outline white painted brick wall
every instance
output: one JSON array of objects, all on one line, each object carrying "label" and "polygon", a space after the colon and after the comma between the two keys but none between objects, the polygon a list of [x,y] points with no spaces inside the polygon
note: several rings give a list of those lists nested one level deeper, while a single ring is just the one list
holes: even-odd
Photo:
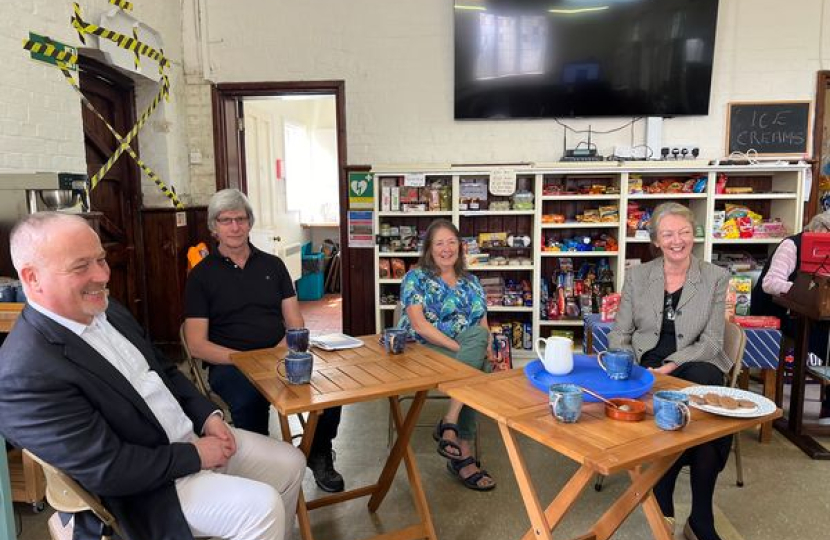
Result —
[{"label": "white painted brick wall", "polygon": [[[452,119],[452,3],[448,0],[247,0],[243,1],[207,0],[211,82],[345,79],[349,163],[553,161],[560,157],[563,129],[552,121],[457,122]],[[822,55],[819,26],[830,21],[830,13],[821,21],[821,0],[792,0],[784,7],[779,0],[722,0],[710,115],[669,120],[664,123],[664,141],[698,142],[707,158],[722,154],[726,105],[730,100],[813,99],[816,71],[827,65],[829,32],[825,32]],[[4,0],[0,6],[0,54],[5,64],[0,73],[0,171],[44,170],[81,172],[85,170],[79,101],[55,69],[30,61],[20,45],[28,29],[77,46],[77,37],[67,22],[72,10],[70,0]],[[193,0],[136,0],[134,15],[160,32],[172,62],[173,101],[163,106],[141,134],[141,156],[189,201],[203,204],[215,187],[210,87],[202,76]],[[631,139],[627,131],[594,138],[603,153]],[[567,120],[573,127],[605,130],[621,124],[623,120]],[[86,17],[94,22],[109,5],[104,0],[80,0]],[[155,95],[154,89],[138,85],[138,112]],[[167,205],[145,178],[145,203]],[[202,164],[188,164],[189,149],[201,152]],[[644,140],[642,125],[636,125],[633,136],[636,143]]]},{"label": "white painted brick wall", "polygon": [[[0,55],[5,61],[0,75],[0,171],[57,171],[86,172],[82,130],[80,100],[55,67],[32,61],[22,47],[22,42],[30,30],[74,46],[81,46],[76,32],[69,25],[72,8],[71,0],[3,0],[0,10]],[[171,71],[172,101],[162,105],[140,133],[139,142],[141,156],[168,184],[172,184],[185,193],[189,190],[189,173],[186,160],[187,130],[185,119],[185,87],[182,81],[181,7],[178,2],[158,0],[137,0],[132,15],[157,30],[165,42],[165,53],[173,63]],[[136,111],[140,115],[158,91],[157,85],[136,76]],[[102,13],[113,8],[106,0],[80,0],[83,18],[97,24]],[[169,206],[169,201],[160,194],[154,184],[142,175],[142,187],[146,205]],[[126,154],[120,159],[131,159]]]},{"label": "white painted brick wall", "polygon": [[[452,2],[448,0],[303,0],[248,0],[243,3],[207,0],[211,77],[214,82],[345,79],[349,163],[467,162],[555,161],[561,154],[563,129],[550,120],[459,122],[453,121],[453,53]],[[732,100],[814,99],[815,72],[820,69],[819,25],[828,21],[830,13],[821,21],[821,0],[793,0],[785,5],[776,0],[721,0],[710,111],[709,116],[671,119],[664,122],[664,141],[699,143],[705,157],[719,157],[723,151],[726,104]],[[602,153],[609,153],[615,144],[630,144],[630,130],[594,138]],[[623,119],[565,120],[572,127],[606,130],[624,123]],[[201,123],[192,117],[188,121],[201,138],[210,130],[209,106]],[[194,191],[210,191],[211,176],[193,176]],[[197,61],[195,37],[185,37],[186,60]],[[643,125],[634,126],[634,143],[644,142]],[[823,48],[830,55],[830,32],[825,32]],[[201,73],[201,66],[188,67],[189,73]]]}]

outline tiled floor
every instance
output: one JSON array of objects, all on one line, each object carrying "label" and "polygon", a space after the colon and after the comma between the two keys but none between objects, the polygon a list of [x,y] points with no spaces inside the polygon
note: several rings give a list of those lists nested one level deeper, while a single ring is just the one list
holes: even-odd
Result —
[{"label": "tiled floor", "polygon": [[342,297],[338,294],[329,294],[324,296],[321,300],[313,301],[301,301],[300,305],[306,327],[309,328],[312,334],[325,334],[338,332],[342,332]]}]

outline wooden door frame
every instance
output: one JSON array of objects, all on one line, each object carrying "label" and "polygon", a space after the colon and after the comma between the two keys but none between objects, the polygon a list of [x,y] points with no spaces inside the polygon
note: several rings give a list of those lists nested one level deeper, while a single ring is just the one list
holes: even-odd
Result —
[{"label": "wooden door frame", "polygon": [[830,113],[825,107],[825,103],[830,85],[830,70],[817,71],[817,78],[815,100],[815,114],[813,128],[813,185],[811,191],[810,198],[807,204],[804,221],[805,225],[815,214],[819,213],[818,187],[821,170],[821,152],[824,141],[823,132],[825,123],[830,123],[830,116],[825,117]]},{"label": "wooden door frame", "polygon": [[[126,202],[134,208],[132,223],[136,288],[139,306],[138,312],[141,325],[146,328],[148,319],[146,274],[143,257],[144,250],[143,229],[141,218],[141,210],[143,206],[143,199],[140,170],[137,163],[129,156],[125,154],[118,159],[126,159],[131,164],[126,167],[127,181],[129,188],[125,194]],[[80,70],[110,82],[118,90],[124,93],[124,104],[127,116],[127,125],[134,126],[137,120],[135,89],[135,82],[129,77],[119,72],[113,67],[88,56],[80,55],[79,60]],[[134,151],[140,158],[140,133],[129,144]],[[80,81],[80,72],[77,79]]]},{"label": "wooden door frame", "polygon": [[[244,141],[241,145],[239,170],[240,186],[231,186],[227,173],[229,166],[226,159],[226,146],[228,139],[226,110],[222,105],[226,99],[253,97],[278,97],[284,95],[306,94],[311,95],[335,95],[335,107],[338,159],[340,218],[341,273],[345,274],[351,266],[348,245],[347,217],[348,205],[347,149],[346,138],[345,89],[345,80],[330,80],[324,81],[257,82],[233,83],[221,83],[212,85],[213,132],[216,170],[216,191],[230,187],[238,187],[242,192],[247,192],[247,184],[244,164],[245,160]],[[350,318],[345,317],[353,301],[351,297],[347,279],[341,279],[343,332],[351,333]]]}]

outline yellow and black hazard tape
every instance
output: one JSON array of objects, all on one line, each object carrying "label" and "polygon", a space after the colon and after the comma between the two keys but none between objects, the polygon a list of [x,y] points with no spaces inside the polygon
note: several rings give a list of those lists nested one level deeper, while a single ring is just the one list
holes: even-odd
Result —
[{"label": "yellow and black hazard tape", "polygon": [[169,80],[167,76],[163,77],[162,87],[147,110],[143,113],[126,137],[122,137],[96,109],[93,105],[83,94],[78,84],[66,66],[59,62],[58,66],[66,79],[80,97],[83,103],[95,116],[101,120],[119,144],[115,152],[90,180],[91,189],[94,189],[103,177],[113,166],[122,153],[126,151],[166,197],[170,199],[176,208],[183,209],[183,205],[172,189],[168,187],[156,173],[140,159],[130,145],[130,143],[163,98],[169,97]]},{"label": "yellow and black hazard tape", "polygon": [[67,50],[58,50],[55,46],[51,44],[35,42],[28,39],[23,39],[23,45],[24,49],[32,52],[38,54],[52,58],[69,66],[74,68],[77,65],[78,57],[76,48],[74,53]]},{"label": "yellow and black hazard tape", "polygon": [[162,74],[164,69],[170,67],[170,61],[164,56],[163,51],[159,51],[135,38],[85,22],[81,17],[80,7],[78,3],[73,3],[74,14],[71,19],[71,24],[78,32],[80,41],[85,44],[84,34],[91,34],[111,41],[123,49],[133,52],[137,55],[145,56],[157,61],[159,65],[159,72]]},{"label": "yellow and black hazard tape", "polygon": [[125,11],[132,11],[134,5],[130,2],[125,0],[109,0],[109,3],[118,7]]}]

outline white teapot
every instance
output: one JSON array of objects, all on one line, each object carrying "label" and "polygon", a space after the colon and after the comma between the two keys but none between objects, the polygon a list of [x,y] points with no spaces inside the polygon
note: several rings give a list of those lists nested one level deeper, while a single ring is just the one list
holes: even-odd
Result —
[{"label": "white teapot", "polygon": [[[558,336],[553,336],[546,338],[537,338],[534,351],[541,360],[546,371],[553,375],[565,375],[569,373],[573,370],[573,341],[567,338]],[[544,346],[544,355],[540,350],[540,346]]]}]

